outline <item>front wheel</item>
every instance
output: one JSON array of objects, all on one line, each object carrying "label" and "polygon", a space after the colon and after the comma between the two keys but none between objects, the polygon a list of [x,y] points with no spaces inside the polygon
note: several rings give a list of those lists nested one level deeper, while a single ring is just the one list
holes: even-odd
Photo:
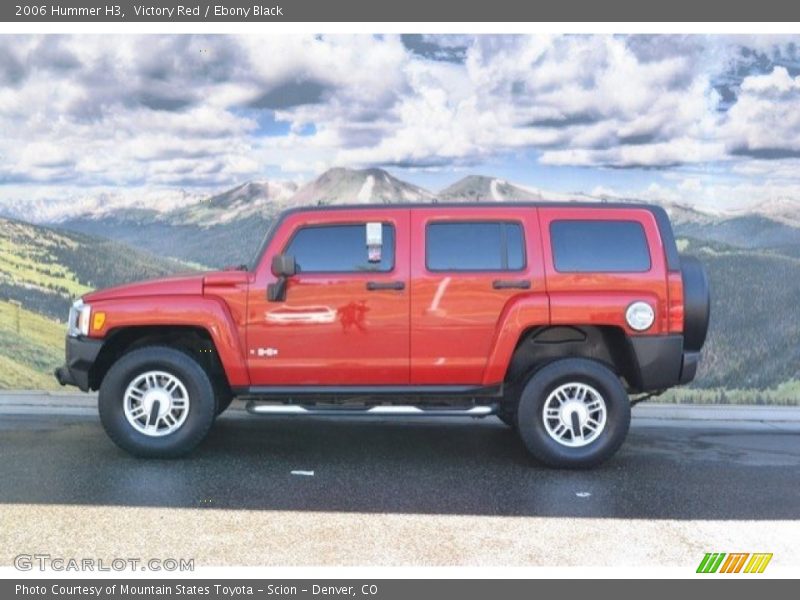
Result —
[{"label": "front wheel", "polygon": [[558,468],[587,468],[596,466],[608,459],[617,451],[625,439],[630,423],[630,402],[620,381],[614,373],[597,361],[575,358],[555,361],[538,370],[529,380],[521,394],[517,415],[517,425],[520,436],[531,454],[546,465]]},{"label": "front wheel", "polygon": [[113,364],[104,378],[99,391],[99,410],[101,421],[108,435],[119,447],[136,456],[162,458],[170,458],[186,454],[201,442],[213,423],[217,408],[213,386],[203,368],[187,354],[172,348],[161,346],[151,346],[129,352]]}]

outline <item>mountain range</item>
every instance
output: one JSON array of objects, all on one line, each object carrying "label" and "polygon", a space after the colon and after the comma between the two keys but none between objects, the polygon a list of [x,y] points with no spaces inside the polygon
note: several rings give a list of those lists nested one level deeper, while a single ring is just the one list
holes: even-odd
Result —
[{"label": "mountain range", "polygon": [[[338,167],[327,170],[312,181],[302,184],[291,181],[249,181],[227,190],[204,194],[183,190],[151,191],[137,197],[104,192],[79,200],[71,198],[23,201],[0,207],[3,216],[40,223],[53,224],[91,219],[99,220],[113,218],[138,222],[149,220],[208,227],[255,216],[269,217],[287,207],[312,205],[374,203],[439,202],[593,201],[598,202],[641,202],[640,198],[631,198],[610,193],[558,192],[515,183],[499,178],[480,175],[468,175],[438,192],[433,192],[395,177],[383,169],[350,169]],[[795,227],[800,227],[800,199],[779,197],[745,210],[714,210],[693,204],[690,197],[684,202],[662,202],[675,222],[695,222],[703,224],[754,215]]]},{"label": "mountain range", "polygon": [[[148,208],[90,209],[84,213],[59,220],[51,220],[48,224],[73,231],[110,238],[156,254],[211,267],[245,264],[252,258],[274,218],[282,210],[296,206],[370,203],[540,201],[639,202],[636,198],[581,193],[569,194],[528,187],[497,178],[475,175],[465,177],[441,191],[434,193],[399,179],[380,169],[355,169],[335,168],[327,171],[311,182],[301,185],[291,182],[251,181],[201,200],[188,197],[186,203],[178,207]],[[800,252],[800,203],[787,200],[768,204],[753,213],[722,213],[703,210],[685,203],[664,204],[679,234],[698,239],[719,242],[743,248],[767,248],[797,245]]]},{"label": "mountain range", "polygon": [[[47,204],[48,225],[0,218],[0,387],[26,387],[52,384],[49,374],[54,362],[62,359],[63,320],[71,299],[91,289],[193,268],[216,267],[249,263],[278,212],[294,206],[352,203],[381,203],[551,200],[560,201],[633,202],[637,199],[585,194],[557,194],[491,177],[469,175],[436,194],[402,181],[379,169],[332,169],[304,186],[289,182],[253,181],[201,199],[182,192],[182,201],[164,205],[132,204],[104,206],[98,201],[82,212],[59,213],[56,206]],[[695,387],[704,389],[765,388],[800,379],[800,257],[800,203],[782,199],[746,213],[711,213],[686,204],[667,204],[682,250],[700,256],[709,271],[712,287],[712,325]],[[15,328],[20,321],[31,330],[18,333]],[[28,222],[38,216],[26,214]]]}]

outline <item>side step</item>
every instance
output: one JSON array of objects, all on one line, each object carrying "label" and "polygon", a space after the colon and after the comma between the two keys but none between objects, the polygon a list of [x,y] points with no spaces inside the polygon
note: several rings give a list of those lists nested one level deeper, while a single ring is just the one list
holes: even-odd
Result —
[{"label": "side step", "polygon": [[332,406],[320,407],[311,405],[287,404],[268,404],[250,400],[245,407],[250,414],[267,415],[294,416],[359,417],[365,416],[390,417],[409,417],[413,416],[436,417],[472,417],[477,418],[489,416],[497,413],[498,408],[497,404],[463,407],[425,407],[410,405],[380,405],[362,408],[345,406],[341,407]]}]

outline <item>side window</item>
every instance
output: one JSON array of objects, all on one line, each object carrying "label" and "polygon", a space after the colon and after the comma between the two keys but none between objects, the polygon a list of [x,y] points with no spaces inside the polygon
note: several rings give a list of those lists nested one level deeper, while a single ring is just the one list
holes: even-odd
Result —
[{"label": "side window", "polygon": [[642,272],[649,271],[651,267],[651,259],[644,229],[640,223],[635,221],[596,221],[562,220],[551,222],[550,229],[553,258],[556,271],[562,272]]},{"label": "side window", "polygon": [[526,264],[524,237],[521,224],[512,222],[439,222],[429,224],[426,229],[426,266],[429,271],[516,271],[524,269]]},{"label": "side window", "polygon": [[382,227],[382,240],[379,259],[374,255],[370,258],[370,250],[367,244],[367,224],[310,226],[299,229],[294,235],[284,252],[295,257],[298,271],[307,273],[377,272],[391,271],[394,267],[395,238],[393,225],[384,223]]}]

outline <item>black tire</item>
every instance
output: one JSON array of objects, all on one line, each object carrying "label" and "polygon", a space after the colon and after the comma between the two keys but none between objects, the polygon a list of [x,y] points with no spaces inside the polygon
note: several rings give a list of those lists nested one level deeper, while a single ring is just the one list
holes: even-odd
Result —
[{"label": "black tire", "polygon": [[[595,467],[608,459],[621,447],[628,432],[630,421],[630,401],[618,377],[610,370],[599,362],[580,358],[570,358],[555,361],[544,366],[531,376],[522,392],[517,413],[517,428],[524,444],[532,455],[547,466],[558,468],[578,469]],[[606,423],[600,434],[585,446],[569,447],[557,441],[549,434],[545,425],[544,408],[549,395],[560,386],[569,383],[580,383],[590,385],[604,398],[606,412]]]},{"label": "black tire", "polygon": [[[174,458],[190,452],[204,439],[214,421],[217,406],[213,387],[206,372],[195,360],[185,353],[169,347],[159,346],[149,346],[132,351],[123,356],[113,364],[104,378],[99,391],[99,410],[101,422],[112,441],[124,450],[135,456],[150,458]],[[138,376],[151,370],[165,372],[179,380],[185,388],[189,398],[188,413],[182,425],[174,432],[158,437],[152,437],[137,430],[127,419],[124,408],[124,398],[127,387]]]}]

